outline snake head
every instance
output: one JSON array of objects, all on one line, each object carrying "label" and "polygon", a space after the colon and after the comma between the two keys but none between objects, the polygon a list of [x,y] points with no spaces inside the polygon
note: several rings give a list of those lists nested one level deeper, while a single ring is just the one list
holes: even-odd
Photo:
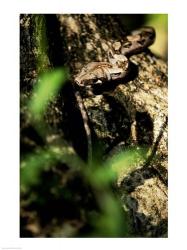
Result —
[{"label": "snake head", "polygon": [[129,65],[129,61],[126,56],[125,56],[121,54],[114,54],[113,51],[110,50],[108,53],[108,59],[112,66],[112,67],[108,69],[110,76],[111,79],[114,80],[123,78],[127,73],[128,71]]}]

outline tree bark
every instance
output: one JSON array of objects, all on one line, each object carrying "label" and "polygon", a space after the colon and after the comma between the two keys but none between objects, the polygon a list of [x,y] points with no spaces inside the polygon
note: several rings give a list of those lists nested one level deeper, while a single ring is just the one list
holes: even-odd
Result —
[{"label": "tree bark", "polygon": [[[131,217],[134,234],[141,237],[167,237],[167,231],[167,64],[148,50],[137,55],[133,55],[130,59],[130,72],[128,77],[117,84],[97,89],[95,96],[89,97],[82,95],[84,104],[89,118],[92,134],[93,144],[102,145],[104,159],[108,158],[122,149],[130,147],[134,141],[134,136],[139,147],[147,145],[150,149],[148,163],[139,166],[131,172],[122,171],[118,173],[117,185],[123,207],[127,208]],[[107,52],[112,43],[116,41],[122,41],[129,32],[128,27],[124,26],[125,18],[121,15],[83,15],[44,15],[47,41],[45,63],[42,68],[53,68],[66,65],[70,70],[70,74],[73,78],[85,64],[94,61],[107,61]],[[65,86],[63,90],[48,109],[46,116],[47,123],[54,128],[58,136],[62,136],[69,140],[77,153],[84,159],[86,155],[86,137],[80,112],[77,107],[72,87],[70,83]],[[32,143],[28,144],[28,122],[24,119],[25,110],[24,101],[28,99],[39,73],[37,66],[37,45],[34,39],[35,16],[31,15],[22,15],[21,21],[20,67],[21,73],[21,112],[23,119],[21,123],[21,142],[22,148],[30,150],[34,147]],[[32,135],[32,140],[35,145],[37,138]]]}]

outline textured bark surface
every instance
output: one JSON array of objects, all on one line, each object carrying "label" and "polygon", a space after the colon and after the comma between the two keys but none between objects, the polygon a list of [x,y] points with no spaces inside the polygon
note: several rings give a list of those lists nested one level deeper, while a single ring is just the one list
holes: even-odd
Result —
[{"label": "textured bark surface", "polygon": [[[123,171],[119,172],[117,183],[123,207],[129,210],[135,235],[142,237],[167,237],[167,231],[167,67],[166,63],[148,51],[130,57],[131,69],[127,78],[115,84],[111,84],[95,90],[95,96],[89,97],[83,97],[84,104],[87,111],[93,135],[93,142],[103,145],[103,154],[105,158],[124,148],[132,145],[136,139],[137,146],[147,145],[150,149],[150,156],[147,164],[138,166],[134,171],[129,172]],[[46,63],[45,67],[55,67],[66,65],[70,70],[71,76],[75,75],[86,63],[94,61],[107,61],[107,51],[113,42],[123,40],[128,31],[121,23],[122,17],[115,15],[46,15],[46,28],[48,43]],[[86,147],[86,138],[81,116],[76,104],[71,84],[67,85],[48,109],[46,120],[55,131],[57,136],[62,136],[69,140],[77,152],[84,158]],[[32,16],[25,15],[21,17],[21,44],[20,48],[21,84],[21,114],[25,113],[24,102],[30,94],[38,74],[37,69],[37,48],[33,40],[34,33],[33,29],[34,25]],[[36,138],[27,134],[28,123],[22,116],[21,131],[22,148],[28,147],[29,151],[36,143]]]}]

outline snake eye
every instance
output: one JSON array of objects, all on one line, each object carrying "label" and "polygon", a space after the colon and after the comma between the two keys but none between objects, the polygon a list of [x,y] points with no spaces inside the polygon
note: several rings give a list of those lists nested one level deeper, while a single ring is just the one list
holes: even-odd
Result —
[{"label": "snake eye", "polygon": [[112,73],[111,75],[111,79],[114,80],[118,78],[119,78],[119,77],[121,74],[121,72],[117,72],[119,73]]}]

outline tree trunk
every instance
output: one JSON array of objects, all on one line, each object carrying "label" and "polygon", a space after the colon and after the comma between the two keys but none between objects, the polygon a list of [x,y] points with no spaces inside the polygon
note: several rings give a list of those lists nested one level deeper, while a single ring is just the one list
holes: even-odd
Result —
[{"label": "tree trunk", "polygon": [[[128,210],[131,217],[131,223],[133,227],[134,235],[141,237],[167,237],[167,231],[167,66],[165,62],[147,50],[141,53],[130,57],[130,72],[127,78],[113,85],[97,89],[94,96],[86,96],[82,93],[83,102],[87,113],[92,134],[93,147],[97,148],[102,145],[102,159],[108,159],[116,153],[124,149],[131,147],[136,137],[136,146],[141,147],[146,146],[150,148],[149,157],[146,163],[129,172],[123,170],[118,173],[117,185],[122,204]],[[37,65],[38,55],[36,38],[36,15],[21,15],[21,43],[20,47],[21,85],[21,152],[28,152],[40,142],[34,132],[28,135],[28,122],[25,117],[25,102],[30,95],[36,79],[41,70],[49,68],[55,68],[61,66],[67,66],[70,70],[71,79],[48,108],[45,118],[47,123],[56,131],[56,135],[61,136],[71,142],[73,148],[85,160],[87,152],[87,140],[81,113],[78,109],[71,82],[74,77],[86,63],[108,61],[107,52],[112,43],[123,40],[130,31],[124,25],[125,17],[121,15],[50,15],[40,16],[41,22],[45,23],[45,34],[48,42],[43,51],[45,58],[44,62],[40,63],[40,69]],[[27,141],[33,141],[30,145]]]}]

